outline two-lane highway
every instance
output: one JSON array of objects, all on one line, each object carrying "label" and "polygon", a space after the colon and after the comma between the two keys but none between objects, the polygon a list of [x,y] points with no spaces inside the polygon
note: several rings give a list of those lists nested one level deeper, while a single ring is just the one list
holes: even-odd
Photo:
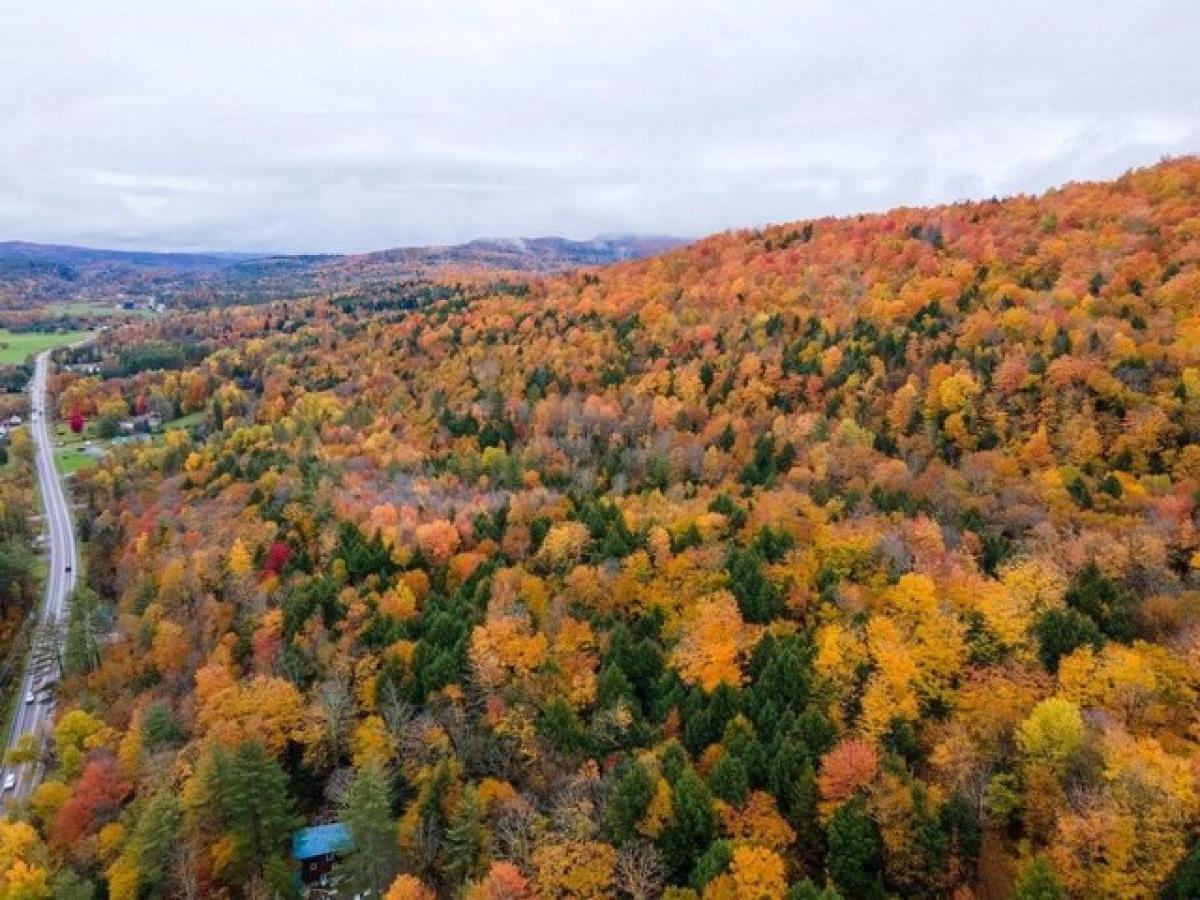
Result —
[{"label": "two-lane highway", "polygon": [[[76,580],[76,548],[74,532],[63,488],[55,466],[46,395],[50,351],[45,351],[36,358],[35,372],[30,386],[31,410],[29,429],[35,449],[36,470],[45,514],[48,554],[45,590],[39,623],[60,623],[65,619],[68,601]],[[39,660],[39,654],[31,650],[17,696],[13,722],[6,748],[11,749],[24,734],[32,734],[40,745],[47,735],[52,714],[51,698],[42,688],[46,681],[59,675],[48,660]],[[11,773],[15,778],[15,786],[3,791],[3,803],[25,799],[41,777],[41,764],[28,763],[4,768],[5,781]]]}]

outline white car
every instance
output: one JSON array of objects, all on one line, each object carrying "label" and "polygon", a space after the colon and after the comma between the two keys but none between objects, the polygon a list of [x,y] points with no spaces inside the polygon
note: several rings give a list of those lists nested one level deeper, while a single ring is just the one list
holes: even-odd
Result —
[{"label": "white car", "polygon": [[33,704],[36,702],[36,698],[35,694],[33,690],[28,690],[25,696],[25,704]]},{"label": "white car", "polygon": [[14,789],[16,784],[16,777],[15,773],[7,773],[4,779],[3,790],[6,792]]}]

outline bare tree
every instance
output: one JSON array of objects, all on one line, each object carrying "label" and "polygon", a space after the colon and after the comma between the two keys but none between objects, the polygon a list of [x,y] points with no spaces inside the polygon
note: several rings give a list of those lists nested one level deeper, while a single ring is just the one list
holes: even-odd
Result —
[{"label": "bare tree", "polygon": [[354,699],[346,683],[340,679],[330,679],[321,683],[316,690],[316,707],[314,719],[314,740],[309,743],[306,752],[307,759],[315,768],[322,769],[335,765],[348,750],[349,735],[354,715]]},{"label": "bare tree", "polygon": [[183,900],[197,900],[200,896],[200,886],[197,879],[197,873],[200,869],[201,861],[201,852],[193,840],[185,839],[176,842],[172,872],[172,880],[176,890],[175,896]]},{"label": "bare tree", "polygon": [[324,798],[332,808],[340,808],[346,802],[354,776],[354,770],[346,766],[335,768],[327,779],[324,790]]},{"label": "bare tree", "polygon": [[413,705],[401,697],[399,689],[393,680],[383,680],[379,688],[378,702],[380,713],[389,732],[395,737],[399,738],[404,734],[409,724],[416,717],[416,711]]},{"label": "bare tree", "polygon": [[505,805],[497,816],[494,829],[494,850],[499,858],[506,859],[520,866],[528,865],[543,827],[541,818],[528,802],[522,799],[517,799]]},{"label": "bare tree", "polygon": [[638,839],[626,843],[619,851],[615,866],[615,883],[621,892],[633,900],[652,900],[661,896],[663,891],[665,871],[661,857],[654,845],[644,840]]}]

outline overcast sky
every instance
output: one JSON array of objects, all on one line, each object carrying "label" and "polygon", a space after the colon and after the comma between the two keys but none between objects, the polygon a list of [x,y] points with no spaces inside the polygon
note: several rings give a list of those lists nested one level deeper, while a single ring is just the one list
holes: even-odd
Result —
[{"label": "overcast sky", "polygon": [[698,235],[728,227],[1039,189],[1067,180],[1106,177],[1162,157],[1200,151],[1200,4],[1193,0],[984,2],[611,0],[429,0],[4,0],[0,36],[0,238],[163,249],[367,250],[407,244],[453,242],[480,236],[591,235],[623,231]]}]

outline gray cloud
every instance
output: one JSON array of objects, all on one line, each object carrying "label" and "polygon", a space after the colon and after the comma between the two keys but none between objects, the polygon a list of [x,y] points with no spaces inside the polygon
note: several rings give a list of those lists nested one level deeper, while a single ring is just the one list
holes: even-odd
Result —
[{"label": "gray cloud", "polygon": [[1111,176],[1130,166],[1200,149],[1200,10],[1192,0],[1119,2],[826,2],[662,0],[510,0],[506,3],[418,0],[9,0],[0,38],[0,237],[167,249],[361,250],[475,237],[637,231],[693,235],[741,225],[1045,188],[1065,180]]}]

